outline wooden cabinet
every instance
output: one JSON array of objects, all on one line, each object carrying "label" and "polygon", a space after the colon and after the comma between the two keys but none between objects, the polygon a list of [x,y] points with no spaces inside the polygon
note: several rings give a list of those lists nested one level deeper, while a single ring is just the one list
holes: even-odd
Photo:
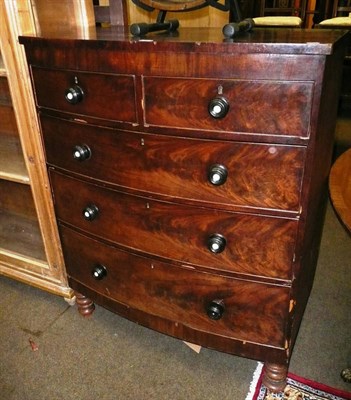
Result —
[{"label": "wooden cabinet", "polygon": [[90,315],[94,301],[121,315],[158,331],[217,350],[266,361],[265,384],[275,391],[284,386],[290,356],[312,284],[321,233],[336,116],[340,72],[347,38],[339,31],[261,30],[224,42],[220,29],[180,29],[178,36],[150,35],[146,40],[132,39],[120,28],[91,31],[91,39],[66,33],[65,37],[55,38],[55,32],[36,37],[21,37],[30,68],[56,213],[70,285],[75,289],[80,313]]},{"label": "wooden cabinet", "polygon": [[23,49],[18,43],[18,34],[36,32],[30,1],[7,1],[0,4],[0,113],[0,273],[62,296],[70,301],[74,295],[68,285],[54,213],[35,108],[30,84],[30,80]]}]

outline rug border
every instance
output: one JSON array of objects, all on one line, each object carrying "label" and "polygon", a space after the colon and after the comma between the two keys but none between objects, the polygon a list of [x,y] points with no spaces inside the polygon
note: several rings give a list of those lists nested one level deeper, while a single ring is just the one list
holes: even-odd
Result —
[{"label": "rug border", "polygon": [[[293,373],[288,372],[288,378],[296,380],[313,388],[319,390],[327,392],[331,394],[345,399],[346,400],[351,400],[351,392],[344,391],[344,390],[332,387],[300,376]],[[255,390],[253,391],[251,399],[254,399],[258,397],[259,392],[262,385],[262,381],[264,370],[264,366],[262,367],[260,375],[257,380]],[[260,363],[258,361],[258,366]]]},{"label": "rug border", "polygon": [[296,380],[313,388],[318,390],[318,389],[332,394],[340,397],[344,397],[345,399],[346,400],[351,400],[351,392],[344,391],[344,390],[332,387],[316,381],[311,380],[289,372],[288,375],[289,378]]},{"label": "rug border", "polygon": [[256,386],[253,397],[254,400],[255,396],[257,399],[262,383],[263,376],[264,370],[264,364],[263,367],[261,370],[261,372],[258,380]]}]

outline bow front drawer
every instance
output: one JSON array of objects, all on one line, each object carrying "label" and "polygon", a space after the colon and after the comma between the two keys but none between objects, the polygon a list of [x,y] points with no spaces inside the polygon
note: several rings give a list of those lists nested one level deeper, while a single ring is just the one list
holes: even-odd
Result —
[{"label": "bow front drawer", "polygon": [[298,213],[300,205],[300,196],[306,148],[299,146],[291,146],[232,142],[171,137],[147,134],[131,133],[70,122],[41,115],[41,121],[48,162],[52,165],[83,175],[123,187],[150,193],[173,199],[186,199],[190,202],[207,203],[212,207],[229,208],[242,207],[291,211]]},{"label": "bow front drawer", "polygon": [[284,347],[284,333],[288,311],[289,287],[256,283],[228,278],[177,267],[172,265],[120,251],[74,232],[67,228],[61,226],[61,233],[65,258],[69,276],[98,293],[150,315],[176,321],[193,329],[217,335],[231,337],[236,339],[280,347]]},{"label": "bow front drawer", "polygon": [[135,79],[133,75],[104,74],[66,70],[53,70],[35,67],[32,67],[32,73],[35,89],[36,99],[38,106],[81,115],[122,122],[133,123],[137,122],[136,110],[135,87]]},{"label": "bow front drawer", "polygon": [[152,200],[142,197],[130,195],[91,184],[51,171],[50,175],[53,187],[57,217],[61,222],[75,227],[99,238],[129,249],[191,265],[207,268],[290,280],[295,240],[298,221],[294,220],[228,212]]},{"label": "bow front drawer", "polygon": [[149,125],[201,130],[238,132],[303,137],[309,137],[313,83],[309,82],[242,80],[190,79],[154,77],[144,77],[143,81],[144,89],[145,123]]}]

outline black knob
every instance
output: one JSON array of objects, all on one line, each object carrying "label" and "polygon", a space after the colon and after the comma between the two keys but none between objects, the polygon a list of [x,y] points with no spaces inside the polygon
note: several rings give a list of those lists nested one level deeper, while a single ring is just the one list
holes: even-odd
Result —
[{"label": "black knob", "polygon": [[97,206],[93,204],[86,206],[83,210],[83,217],[88,221],[92,221],[98,216],[99,212],[99,210]]},{"label": "black knob", "polygon": [[86,145],[75,145],[73,149],[73,158],[78,161],[84,161],[90,158],[91,156],[91,152],[90,148]]},{"label": "black knob", "polygon": [[219,119],[225,117],[227,114],[229,110],[229,104],[226,98],[222,97],[217,97],[213,99],[212,99],[209,104],[208,106],[208,110],[210,114],[213,118]]},{"label": "black knob", "polygon": [[213,253],[217,254],[223,252],[226,246],[226,241],[225,237],[220,234],[215,233],[217,234],[212,234],[208,239],[208,244],[207,242],[208,248],[208,249]]},{"label": "black knob", "polygon": [[100,264],[96,264],[98,265],[95,265],[92,271],[92,276],[97,280],[102,280],[105,276],[106,278],[107,272],[106,267]]},{"label": "black knob", "polygon": [[226,181],[228,176],[228,172],[226,167],[222,165],[218,164],[215,164],[210,167],[208,174],[208,178],[211,184],[216,185],[216,186],[223,185]]},{"label": "black knob", "polygon": [[65,93],[65,99],[71,104],[76,104],[82,101],[84,96],[84,92],[83,92],[82,88],[77,85],[74,85],[74,86],[67,89]]},{"label": "black knob", "polygon": [[225,310],[225,308],[223,300],[213,300],[208,306],[206,311],[209,318],[213,320],[217,320],[221,319]]}]

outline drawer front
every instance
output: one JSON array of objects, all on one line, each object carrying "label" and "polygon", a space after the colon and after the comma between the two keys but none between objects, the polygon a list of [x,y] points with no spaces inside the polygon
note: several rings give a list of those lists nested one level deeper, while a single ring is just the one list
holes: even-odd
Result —
[{"label": "drawer front", "polygon": [[[149,125],[201,130],[223,131],[304,137],[309,135],[311,112],[310,105],[312,101],[313,87],[312,82],[255,81],[243,80],[190,79],[153,77],[145,77],[143,81],[145,110],[145,123]],[[209,105],[212,110],[215,105],[225,112],[223,103],[218,104],[216,98],[224,98],[228,106],[228,113],[223,118],[213,118],[209,112]]]},{"label": "drawer front", "polygon": [[290,279],[297,225],[297,221],[277,218],[240,214],[150,200],[142,197],[133,196],[103,188],[51,171],[51,179],[53,187],[57,217],[62,221],[96,236],[128,248],[184,263],[213,269],[286,279]]},{"label": "drawer front", "polygon": [[[51,70],[32,67],[32,76],[34,81],[36,98],[38,106],[76,114],[130,123],[137,123],[136,111],[135,84],[134,76],[130,75],[103,74],[64,70]],[[67,100],[67,95],[73,102],[72,98],[78,101],[75,105]],[[77,86],[81,89],[82,93],[80,96]]]},{"label": "drawer front", "polygon": [[[161,262],[120,251],[74,232],[67,228],[60,227],[66,264],[69,276],[87,286],[96,292],[149,314],[171,320],[201,331],[216,335],[231,337],[236,339],[280,347],[284,346],[284,335],[289,303],[289,288],[237,280],[177,267]],[[223,314],[219,320],[212,320],[207,315],[207,310],[214,300],[220,301],[224,308]],[[98,270],[102,265],[106,272],[98,274]],[[93,277],[94,272],[99,279]]]},{"label": "drawer front", "polygon": [[[249,144],[232,142],[190,139],[124,132],[71,122],[41,115],[41,121],[48,163],[90,177],[125,187],[174,198],[180,198],[198,202],[212,203],[214,207],[232,207],[239,206],[291,211],[299,211],[301,185],[305,153],[305,147],[262,144]],[[75,150],[89,148],[89,155],[85,157],[78,155],[78,159],[74,157]],[[226,175],[221,181],[213,181],[214,176],[221,176],[222,172]],[[219,175],[217,169],[220,165]]]}]

